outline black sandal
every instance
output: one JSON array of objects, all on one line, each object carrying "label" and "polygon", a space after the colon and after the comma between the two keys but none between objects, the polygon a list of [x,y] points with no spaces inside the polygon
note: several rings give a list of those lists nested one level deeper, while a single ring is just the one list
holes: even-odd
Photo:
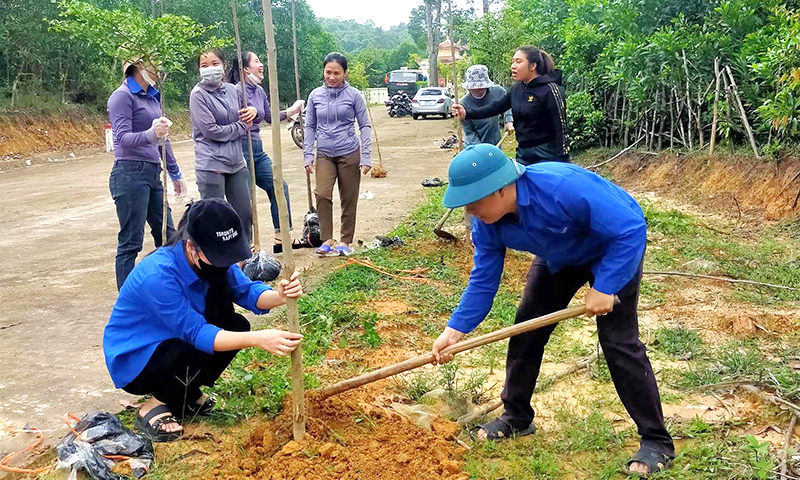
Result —
[{"label": "black sandal", "polygon": [[[304,248],[309,248],[310,246],[309,244],[299,239],[294,239],[292,242],[292,250]],[[283,253],[283,243],[273,243],[273,254]]]},{"label": "black sandal", "polygon": [[[151,410],[143,417],[139,414],[136,415],[134,425],[145,437],[154,442],[171,442],[183,436],[184,430],[173,432],[167,432],[162,430],[163,425],[171,423],[180,423],[172,414],[171,409],[166,405],[159,405]],[[151,426],[150,422],[153,418],[164,413],[171,414],[157,419]]]},{"label": "black sandal", "polygon": [[185,411],[184,418],[207,417],[211,415],[214,408],[216,406],[217,400],[215,396],[209,395],[201,406],[197,402],[193,402],[184,406]]},{"label": "black sandal", "polygon": [[526,428],[522,430],[517,430],[507,421],[499,417],[491,422],[473,427],[472,432],[473,438],[477,439],[477,435],[480,429],[486,430],[486,440],[502,440],[510,438],[525,436],[535,433],[535,426],[533,422]]},{"label": "black sandal", "polygon": [[[629,475],[639,475],[640,478],[645,478],[669,468],[673,461],[674,457],[659,451],[651,447],[642,446],[639,450],[628,462],[626,472]],[[630,468],[633,463],[641,463],[648,466],[648,474],[643,474],[631,471]]]}]

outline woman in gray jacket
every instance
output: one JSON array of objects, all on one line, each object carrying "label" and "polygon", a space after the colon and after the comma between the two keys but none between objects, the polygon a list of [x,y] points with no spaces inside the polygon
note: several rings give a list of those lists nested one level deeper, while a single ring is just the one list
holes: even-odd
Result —
[{"label": "woman in gray jacket", "polygon": [[[366,102],[359,91],[346,83],[347,60],[344,55],[334,52],[327,55],[323,62],[324,85],[312,91],[308,98],[304,129],[304,166],[310,174],[316,172],[316,194],[321,234],[324,243],[316,252],[321,255],[337,254],[346,255],[351,253],[350,246],[354,238],[357,206],[360,184],[360,173],[365,175],[370,171],[371,126],[368,118]],[[332,200],[333,188],[337,180],[341,205],[341,240],[334,253],[333,226],[333,205]],[[360,128],[360,142],[354,131],[357,120]]]},{"label": "woman in gray jacket", "polygon": [[230,84],[223,81],[225,74],[222,54],[217,50],[211,50],[200,55],[199,60],[200,81],[191,91],[189,105],[195,152],[196,181],[202,199],[211,198],[225,198],[238,214],[247,233],[248,241],[252,242],[252,218],[249,176],[242,150],[242,139],[248,135],[253,120],[257,114],[256,108],[251,106],[241,110],[241,90]]}]

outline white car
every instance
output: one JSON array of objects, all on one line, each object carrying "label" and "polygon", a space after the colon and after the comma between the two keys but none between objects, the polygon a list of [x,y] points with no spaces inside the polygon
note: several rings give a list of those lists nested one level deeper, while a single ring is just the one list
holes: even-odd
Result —
[{"label": "white car", "polygon": [[412,100],[412,116],[415,120],[421,117],[425,118],[428,115],[440,115],[445,119],[451,116],[451,110],[453,101],[448,90],[440,87],[429,87],[425,88],[421,88],[416,94]]}]

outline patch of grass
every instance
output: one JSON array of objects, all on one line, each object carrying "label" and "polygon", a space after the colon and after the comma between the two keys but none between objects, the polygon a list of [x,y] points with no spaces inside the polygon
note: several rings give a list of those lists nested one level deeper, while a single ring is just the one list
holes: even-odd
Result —
[{"label": "patch of grass", "polygon": [[683,395],[677,392],[665,391],[660,391],[660,395],[662,403],[667,404],[679,404],[683,401],[684,397]]},{"label": "patch of grass", "polygon": [[[590,342],[582,341],[582,336],[570,333],[582,328],[593,321],[582,317],[577,317],[559,323],[551,335],[544,352],[546,362],[569,362],[590,355],[594,352],[594,342]],[[590,336],[587,332],[586,337]]]},{"label": "patch of grass", "polygon": [[[797,239],[781,234],[781,227],[768,227],[755,239],[722,234],[703,227],[703,221],[683,212],[672,209],[664,209],[646,200],[639,200],[645,214],[651,239],[646,258],[647,269],[686,271],[685,264],[693,260],[700,261],[709,266],[696,273],[709,274],[796,287],[800,287],[800,259]],[[800,293],[791,291],[738,285],[734,289],[734,298],[743,301],[769,305],[790,301],[800,301]],[[643,287],[643,296],[648,293]]]},{"label": "patch of grass", "polygon": [[534,435],[523,439],[507,441],[501,443],[491,442],[486,442],[469,451],[466,456],[465,471],[469,473],[473,479],[495,480],[502,478],[509,480],[525,480],[534,478],[547,480],[564,478],[565,468],[560,463],[560,459],[550,447],[543,436]]},{"label": "patch of grass", "polygon": [[702,337],[694,330],[683,327],[662,327],[654,331],[655,339],[653,347],[656,351],[660,352],[672,358],[685,360],[695,356],[702,355],[704,348]]},{"label": "patch of grass", "polygon": [[617,432],[611,420],[605,418],[600,408],[592,408],[588,416],[584,417],[568,407],[563,407],[556,410],[555,418],[559,424],[558,441],[554,446],[557,451],[572,454],[588,451],[599,451],[623,446],[628,438],[632,438],[633,432],[628,429]]},{"label": "patch of grass", "polygon": [[667,288],[665,285],[651,281],[645,278],[643,278],[640,284],[640,297],[639,301],[641,306],[650,308],[662,305],[666,302],[666,296]]},{"label": "patch of grass", "polygon": [[439,386],[439,382],[434,372],[418,371],[409,377],[411,378],[398,377],[395,381],[400,387],[407,398],[414,402],[418,401],[426,394],[434,390]]},{"label": "patch of grass", "polygon": [[741,381],[768,386],[791,400],[800,399],[800,375],[783,362],[781,352],[768,356],[757,342],[750,340],[734,340],[708,352],[705,356],[689,362],[690,368],[686,370],[669,369],[665,372],[667,381],[675,388],[682,389],[702,387],[732,381]]}]

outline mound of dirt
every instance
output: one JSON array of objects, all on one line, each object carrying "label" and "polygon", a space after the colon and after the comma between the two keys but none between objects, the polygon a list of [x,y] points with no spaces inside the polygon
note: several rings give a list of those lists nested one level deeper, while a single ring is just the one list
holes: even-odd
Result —
[{"label": "mound of dirt", "polygon": [[[207,479],[216,478],[266,480],[332,480],[336,479],[369,480],[407,480],[412,471],[415,479],[467,480],[469,475],[461,473],[463,450],[454,440],[459,428],[451,421],[436,419],[430,432],[413,424],[389,408],[377,407],[364,402],[364,394],[347,394],[320,401],[311,395],[307,399],[307,436],[303,442],[291,441],[291,404],[285,405],[283,414],[273,421],[259,423],[239,445],[222,443],[218,452],[201,460],[212,467],[200,478]],[[189,441],[183,448],[193,449]]]}]

